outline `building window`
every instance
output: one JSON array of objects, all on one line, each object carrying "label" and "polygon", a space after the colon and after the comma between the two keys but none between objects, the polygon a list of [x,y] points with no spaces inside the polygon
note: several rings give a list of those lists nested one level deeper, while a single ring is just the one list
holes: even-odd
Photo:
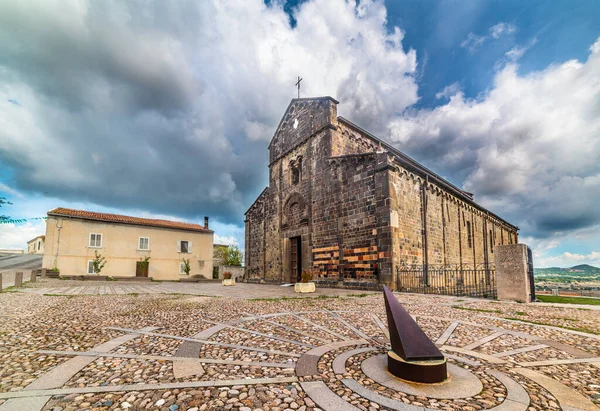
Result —
[{"label": "building window", "polygon": [[298,184],[300,180],[300,171],[297,169],[299,168],[292,168],[292,184]]},{"label": "building window", "polygon": [[301,180],[302,159],[300,158],[296,161],[291,161],[290,165],[291,167],[291,183],[294,185],[298,184]]},{"label": "building window", "polygon": [[467,230],[467,237],[468,247],[471,248],[472,248],[472,237],[471,226],[471,222],[469,221],[466,222]]},{"label": "building window", "polygon": [[90,236],[89,243],[89,247],[98,248],[102,247],[102,234],[95,233],[91,233]]},{"label": "building window", "polygon": [[191,242],[187,241],[180,241],[179,244],[179,248],[178,252],[185,253],[191,253]]},{"label": "building window", "polygon": [[494,253],[494,246],[493,235],[492,230],[489,230],[489,235],[490,247],[491,253]]},{"label": "building window", "polygon": [[185,266],[183,262],[180,262],[179,265],[179,274],[185,275],[186,274],[185,271]]},{"label": "building window", "polygon": [[38,249],[37,247],[38,251],[41,249],[41,241],[38,241]]},{"label": "building window", "polygon": [[95,273],[93,265],[93,260],[88,260],[87,267],[87,274],[95,274]]},{"label": "building window", "polygon": [[139,241],[138,248],[140,250],[149,250],[149,237],[139,237]]}]

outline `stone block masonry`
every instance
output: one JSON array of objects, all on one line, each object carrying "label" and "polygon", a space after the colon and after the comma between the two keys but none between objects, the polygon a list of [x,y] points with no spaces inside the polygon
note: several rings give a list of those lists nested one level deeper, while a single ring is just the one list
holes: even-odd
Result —
[{"label": "stone block masonry", "polygon": [[518,228],[475,203],[472,195],[461,190],[400,152],[344,118],[337,116],[337,101],[329,97],[292,99],[269,146],[269,185],[246,212],[246,262],[248,278],[274,282],[295,282],[302,269],[315,270],[318,281],[349,287],[374,287],[384,284],[395,290],[398,285],[398,271],[407,266],[448,266],[471,267],[493,264],[496,246],[517,243]]},{"label": "stone block masonry", "polygon": [[531,290],[532,285],[529,280],[527,256],[527,246],[523,244],[502,245],[496,248],[496,260],[497,278],[498,300],[512,300],[520,302],[530,302]]}]

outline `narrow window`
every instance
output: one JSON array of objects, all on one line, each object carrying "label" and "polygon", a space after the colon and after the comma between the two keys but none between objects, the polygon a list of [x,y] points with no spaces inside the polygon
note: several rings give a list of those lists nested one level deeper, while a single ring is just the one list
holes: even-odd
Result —
[{"label": "narrow window", "polygon": [[180,252],[183,253],[188,253],[188,241],[181,241],[180,244]]},{"label": "narrow window", "polygon": [[141,250],[149,250],[149,237],[139,237],[139,242],[138,249]]},{"label": "narrow window", "polygon": [[41,241],[38,241],[38,252],[41,248]]},{"label": "narrow window", "polygon": [[503,231],[501,228],[501,244],[504,245],[504,240]]},{"label": "narrow window", "polygon": [[489,236],[490,248],[492,254],[494,251],[494,244],[492,230],[489,230]]},{"label": "narrow window", "polygon": [[87,274],[94,274],[93,260],[88,260]]},{"label": "narrow window", "polygon": [[95,233],[91,233],[90,236],[89,243],[89,247],[99,248],[102,247],[102,234]]},{"label": "narrow window", "polygon": [[180,262],[179,267],[179,274],[186,274],[185,271],[185,266],[183,262]]},{"label": "narrow window", "polygon": [[299,183],[300,179],[300,172],[298,168],[294,167],[291,170],[291,181],[294,185]]},{"label": "narrow window", "polygon": [[472,248],[472,237],[471,226],[471,222],[469,221],[466,222],[467,228],[467,233],[468,247],[471,248]]},{"label": "narrow window", "polygon": [[298,184],[301,180],[302,163],[302,159],[300,158],[296,161],[292,161],[290,164],[291,170],[290,168],[291,174],[291,183],[294,185]]}]

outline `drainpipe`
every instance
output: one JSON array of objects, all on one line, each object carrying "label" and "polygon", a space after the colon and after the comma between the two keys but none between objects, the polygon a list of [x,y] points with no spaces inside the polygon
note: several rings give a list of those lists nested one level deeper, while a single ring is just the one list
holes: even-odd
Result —
[{"label": "drainpipe", "polygon": [[59,220],[57,220],[57,222],[56,226],[58,231],[57,240],[57,246],[54,260],[52,269],[53,268],[57,268],[57,261],[59,253],[60,237],[60,231],[62,227],[60,224]]},{"label": "drainpipe", "polygon": [[428,264],[428,248],[427,225],[427,198],[428,178],[427,174],[425,178],[425,183],[422,190],[423,202],[423,237],[424,259],[424,283],[427,287],[429,285]]}]

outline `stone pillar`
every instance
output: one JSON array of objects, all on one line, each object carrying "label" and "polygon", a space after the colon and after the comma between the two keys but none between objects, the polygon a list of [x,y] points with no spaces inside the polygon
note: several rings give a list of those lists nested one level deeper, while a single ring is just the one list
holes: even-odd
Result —
[{"label": "stone pillar", "polygon": [[499,245],[495,247],[495,252],[496,278],[498,300],[510,300],[522,302],[531,302],[531,289],[532,285],[529,280],[527,254],[527,245],[523,244],[511,244],[509,245]]},{"label": "stone pillar", "polygon": [[16,272],[15,275],[14,287],[21,287],[23,284],[23,272]]},{"label": "stone pillar", "polygon": [[36,282],[37,276],[37,270],[31,270],[30,277],[30,282]]},{"label": "stone pillar", "polygon": [[46,268],[42,268],[41,271],[41,278],[46,278],[46,274],[47,270]]},{"label": "stone pillar", "polygon": [[3,290],[2,289],[2,278],[3,276],[1,272],[0,275],[0,294]]}]

